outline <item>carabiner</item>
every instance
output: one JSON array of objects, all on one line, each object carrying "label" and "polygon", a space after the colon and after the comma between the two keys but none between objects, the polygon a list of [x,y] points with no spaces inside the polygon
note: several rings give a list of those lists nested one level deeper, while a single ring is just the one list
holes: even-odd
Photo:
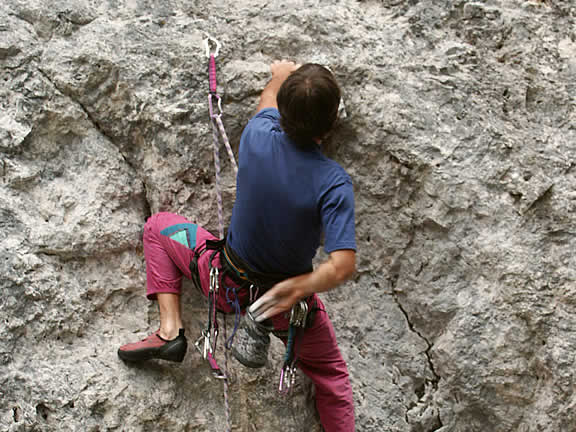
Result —
[{"label": "carabiner", "polygon": [[278,391],[281,395],[285,395],[289,394],[294,386],[295,382],[295,367],[292,363],[292,365],[286,365],[282,368],[281,373]]},{"label": "carabiner", "polygon": [[[211,118],[215,118],[222,115],[223,111],[222,106],[222,101],[221,97],[216,94],[210,93],[209,96],[209,109]],[[214,113],[214,106],[212,98],[215,98],[217,101],[218,113]]]},{"label": "carabiner", "polygon": [[195,345],[197,349],[204,359],[204,347],[202,343],[204,340],[204,335],[202,334],[196,341],[194,345]]},{"label": "carabiner", "polygon": [[300,301],[300,302],[293,305],[291,310],[290,319],[290,325],[297,327],[305,327],[306,323],[306,319],[308,314],[308,305],[305,299]]},{"label": "carabiner", "polygon": [[210,335],[207,331],[202,331],[202,334],[195,343],[195,345],[198,350],[202,356],[204,360],[206,360],[209,353],[210,355],[212,351],[212,346],[210,340]]},{"label": "carabiner", "polygon": [[210,343],[209,349],[210,353],[215,353],[216,351],[218,335],[219,335],[219,332],[217,328],[214,328],[213,333],[213,337],[211,337],[209,338],[213,340],[212,341],[211,343],[209,339],[209,345]]},{"label": "carabiner", "polygon": [[[210,58],[212,55],[215,59],[217,57],[221,46],[220,42],[218,40],[211,36],[206,32],[204,32],[205,36],[206,36],[203,40],[206,52],[206,57]],[[215,47],[214,51],[212,54],[211,51],[210,43],[211,43],[216,46]]]},{"label": "carabiner", "polygon": [[215,292],[217,293],[218,289],[218,277],[219,273],[217,267],[212,267],[210,271],[210,291]]},{"label": "carabiner", "polygon": [[281,371],[279,386],[278,390],[280,394],[284,395],[288,393],[289,390],[287,385],[285,384],[290,381],[289,380],[287,375],[288,375],[286,368],[287,367],[283,367]]}]

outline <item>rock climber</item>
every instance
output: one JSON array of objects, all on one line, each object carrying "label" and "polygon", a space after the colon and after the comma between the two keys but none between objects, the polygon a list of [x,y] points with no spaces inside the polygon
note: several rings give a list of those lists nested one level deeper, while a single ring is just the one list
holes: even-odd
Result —
[{"label": "rock climber", "polygon": [[[158,301],[160,313],[160,329],[141,341],[125,345],[118,349],[118,356],[125,361],[141,361],[151,359],[182,361],[188,348],[180,310],[180,293],[182,277],[189,277],[207,296],[209,287],[211,268],[228,268],[221,285],[233,288],[238,302],[244,311],[258,297],[260,306],[254,315],[255,321],[268,327],[286,343],[284,331],[288,330],[290,309],[303,299],[314,312],[296,341],[297,365],[311,380],[315,387],[316,405],[323,428],[328,432],[354,432],[354,405],[348,371],[337,344],[332,324],[317,293],[328,291],[348,280],[355,272],[355,254],[354,197],[351,179],[342,167],[322,153],[322,143],[336,123],[341,94],[338,84],[330,70],[316,64],[297,65],[284,59],[270,65],[271,79],[262,92],[256,114],[247,124],[240,141],[236,199],[225,245],[220,249],[210,249],[206,244],[218,240],[207,231],[181,216],[169,213],[151,215],[144,227],[144,248],[147,277],[147,298]],[[322,234],[328,258],[313,270],[312,261],[321,242]],[[227,314],[234,310],[222,289],[216,302],[218,309]]]}]

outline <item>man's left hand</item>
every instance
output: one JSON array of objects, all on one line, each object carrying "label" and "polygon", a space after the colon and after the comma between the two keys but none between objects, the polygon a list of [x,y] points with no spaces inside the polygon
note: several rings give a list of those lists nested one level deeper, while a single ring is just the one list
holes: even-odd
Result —
[{"label": "man's left hand", "polygon": [[269,290],[252,305],[249,310],[257,322],[261,322],[271,317],[286,311],[290,310],[292,306],[307,295],[301,291],[300,280],[303,276],[297,276],[285,280],[275,285]]},{"label": "man's left hand", "polygon": [[344,250],[332,251],[328,260],[320,265],[315,271],[287,279],[275,285],[268,291],[249,308],[249,312],[253,315],[257,322],[261,322],[275,315],[289,310],[296,303],[302,299],[315,293],[327,291],[339,285],[352,277],[355,272],[355,250]]}]

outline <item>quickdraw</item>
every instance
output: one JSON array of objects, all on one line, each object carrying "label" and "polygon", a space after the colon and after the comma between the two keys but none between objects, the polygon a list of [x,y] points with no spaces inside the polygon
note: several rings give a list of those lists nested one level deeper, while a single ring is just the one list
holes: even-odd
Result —
[{"label": "quickdraw", "polygon": [[296,369],[297,357],[295,351],[295,341],[297,331],[306,327],[309,310],[308,304],[306,300],[302,300],[292,307],[291,311],[288,338],[286,346],[286,350],[284,358],[284,362],[280,376],[279,388],[278,390],[280,394],[285,395],[290,393],[295,384],[296,374]]},{"label": "quickdraw", "polygon": [[219,288],[219,273],[218,268],[212,266],[210,273],[210,285],[208,299],[209,306],[208,311],[208,317],[206,329],[202,333],[202,334],[195,344],[198,350],[202,355],[203,359],[208,361],[213,376],[218,379],[227,379],[226,375],[219,367],[214,357],[216,349],[219,331],[218,322],[216,316],[216,304]]}]

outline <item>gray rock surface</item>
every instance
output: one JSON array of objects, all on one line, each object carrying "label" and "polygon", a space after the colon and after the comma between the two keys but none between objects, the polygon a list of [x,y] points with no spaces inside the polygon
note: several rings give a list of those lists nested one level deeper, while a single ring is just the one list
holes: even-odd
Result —
[{"label": "gray rock surface", "polygon": [[[277,57],[328,64],[342,83],[348,114],[332,138],[330,154],[350,172],[356,185],[359,271],[354,281],[325,295],[355,391],[358,431],[438,432],[509,431],[575,431],[576,341],[576,22],[576,5],[573,0],[492,0],[238,1],[4,0],[0,8],[0,429],[4,431],[213,431],[225,429],[222,389],[192,348],[182,366],[162,363],[128,367],[116,358],[116,347],[157,329],[157,311],[143,296],[145,278],[141,239],[142,224],[151,213],[162,210],[179,212],[215,232],[217,227],[210,131],[206,106],[207,80],[202,40],[206,31],[220,39],[223,47],[218,62],[225,125],[235,147],[243,127],[254,111],[259,93],[268,79],[268,64]],[[302,376],[294,396],[283,400],[275,393],[283,346],[276,340],[268,367],[254,372],[229,359],[233,431],[312,431],[318,429],[309,384]],[[186,284],[184,313],[191,342],[201,330],[207,303]],[[224,163],[224,199],[228,218],[234,198],[232,167]]]}]

